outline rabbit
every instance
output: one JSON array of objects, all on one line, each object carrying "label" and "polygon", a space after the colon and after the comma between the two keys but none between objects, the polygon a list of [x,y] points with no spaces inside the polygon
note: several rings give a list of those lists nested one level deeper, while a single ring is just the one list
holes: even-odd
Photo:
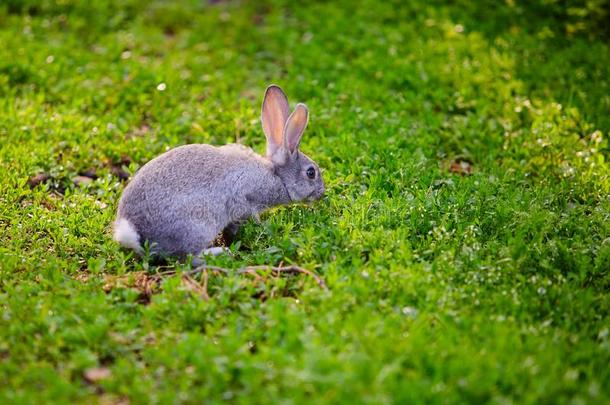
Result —
[{"label": "rabbit", "polygon": [[298,202],[312,202],[320,199],[326,190],[318,165],[310,158],[299,150],[299,144],[308,122],[308,108],[299,102],[291,114],[286,96],[280,87],[271,84],[266,90],[262,104],[261,121],[267,144],[265,157],[240,144],[230,144],[217,147],[205,144],[190,144],[174,148],[151,160],[138,170],[123,192],[118,205],[117,218],[114,224],[114,239],[123,246],[134,250],[141,255],[145,254],[144,246],[148,246],[148,253],[154,256],[201,257],[205,254],[220,254],[223,248],[212,248],[213,241],[223,231],[235,235],[240,223],[253,216],[258,222],[260,212],[272,207]]}]

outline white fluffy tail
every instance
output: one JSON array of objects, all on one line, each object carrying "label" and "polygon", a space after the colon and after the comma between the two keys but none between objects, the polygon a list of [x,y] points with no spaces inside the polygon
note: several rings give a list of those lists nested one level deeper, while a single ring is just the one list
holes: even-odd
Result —
[{"label": "white fluffy tail", "polygon": [[124,218],[118,218],[114,223],[114,231],[113,235],[115,240],[123,246],[134,250],[138,253],[142,253],[143,251],[139,241],[140,238],[135,228],[132,223],[128,220]]}]

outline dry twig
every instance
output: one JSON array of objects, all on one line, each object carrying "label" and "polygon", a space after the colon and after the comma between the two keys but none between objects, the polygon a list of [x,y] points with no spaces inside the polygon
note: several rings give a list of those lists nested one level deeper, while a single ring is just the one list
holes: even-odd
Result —
[{"label": "dry twig", "polygon": [[[198,295],[206,301],[210,299],[208,292],[209,277],[211,273],[226,275],[233,274],[246,274],[253,277],[259,282],[265,282],[264,275],[260,272],[269,272],[273,275],[278,277],[284,274],[304,274],[313,278],[321,289],[328,290],[327,286],[323,279],[315,273],[299,266],[294,265],[284,266],[281,263],[279,266],[261,265],[243,267],[235,270],[211,265],[204,264],[192,270],[180,273],[175,269],[170,269],[151,275],[144,272],[137,272],[121,276],[106,276],[103,289],[107,292],[117,287],[128,288],[135,288],[145,297],[150,297],[161,282],[166,278],[176,275],[180,275],[182,284],[184,288]],[[201,274],[201,279],[198,283],[192,276]],[[159,268],[169,268],[167,266]]]},{"label": "dry twig", "polygon": [[[277,276],[288,273],[289,274],[304,274],[313,278],[320,287],[326,290],[329,288],[321,277],[311,271],[296,265],[284,266],[274,266],[266,265],[248,266],[234,270],[211,265],[204,264],[192,270],[183,273],[183,275],[190,276],[202,273],[204,277],[203,288],[207,290],[208,272],[210,271],[227,275],[232,273],[241,274],[248,274],[257,278],[257,280],[262,281],[263,280],[258,273],[260,271],[268,271]],[[175,270],[171,270],[167,271],[161,272],[153,276],[159,281],[165,277],[174,275],[178,272]]]},{"label": "dry twig", "polygon": [[[233,271],[239,274],[248,274],[260,278],[257,272],[260,271],[269,271],[273,274],[278,276],[284,273],[294,274],[298,274],[298,273],[307,275],[313,278],[320,287],[326,290],[329,288],[321,277],[311,271],[296,265],[284,266],[256,265],[258,266],[247,266]],[[230,274],[232,270],[216,266],[213,266],[204,264],[192,270],[185,273],[185,274],[192,275],[210,270],[226,274]]]},{"label": "dry twig", "polygon": [[[197,294],[203,299],[207,301],[209,300],[209,296],[207,290],[207,276],[205,286],[203,286],[187,274],[183,274],[182,278],[182,282],[185,287],[189,290]],[[206,273],[208,272],[204,272],[204,274]]]}]

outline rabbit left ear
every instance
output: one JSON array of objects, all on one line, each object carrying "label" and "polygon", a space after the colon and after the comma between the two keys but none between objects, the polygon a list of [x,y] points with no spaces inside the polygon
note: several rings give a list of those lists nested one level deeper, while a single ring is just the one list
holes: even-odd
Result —
[{"label": "rabbit left ear", "polygon": [[297,151],[299,144],[308,122],[308,109],[303,103],[299,103],[288,119],[284,128],[284,147],[292,154]]},{"label": "rabbit left ear", "polygon": [[266,90],[262,106],[261,117],[261,122],[267,141],[267,155],[271,156],[282,146],[283,140],[283,131],[290,112],[287,97],[280,87],[271,84]]}]

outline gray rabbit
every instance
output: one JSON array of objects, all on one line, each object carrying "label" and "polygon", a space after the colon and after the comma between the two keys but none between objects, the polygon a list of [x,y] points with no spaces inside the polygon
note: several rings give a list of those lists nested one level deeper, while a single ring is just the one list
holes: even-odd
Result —
[{"label": "gray rabbit", "polygon": [[177,147],[151,160],[138,171],[125,189],[119,203],[117,218],[114,224],[114,240],[142,255],[146,241],[153,255],[167,255],[183,257],[187,255],[218,254],[223,250],[211,246],[216,237],[224,230],[235,232],[239,223],[250,217],[258,218],[259,213],[273,206],[302,201],[314,201],[321,198],[325,189],[318,165],[299,150],[299,144],[308,121],[308,110],[304,104],[297,104],[291,115],[286,95],[278,86],[272,85],[266,89],[262,107],[261,122],[267,141],[266,156],[260,156],[251,149],[235,143],[218,147],[204,144],[194,144]]}]

